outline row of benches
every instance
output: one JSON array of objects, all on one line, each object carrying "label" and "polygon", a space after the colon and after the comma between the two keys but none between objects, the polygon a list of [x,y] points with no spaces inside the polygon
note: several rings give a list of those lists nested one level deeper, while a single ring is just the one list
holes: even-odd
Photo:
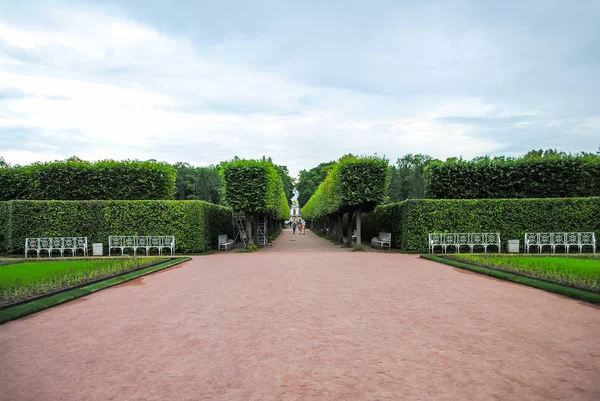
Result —
[{"label": "row of benches", "polygon": [[[47,252],[50,258],[53,252],[60,252],[60,256],[63,257],[66,251],[70,251],[72,256],[76,256],[77,252],[81,250],[84,256],[88,256],[88,241],[87,237],[45,237],[41,238],[26,238],[25,243],[25,258],[27,258],[29,252],[36,252],[38,259],[42,251]],[[141,248],[146,250],[146,255],[149,255],[151,249],[153,248],[158,250],[159,255],[162,255],[162,251],[166,249],[170,250],[171,255],[174,255],[175,249],[175,236],[109,236],[109,256],[112,249],[120,249],[123,257],[125,249],[133,249],[135,256],[137,253],[137,249]]]},{"label": "row of benches", "polygon": [[[596,252],[596,240],[595,233],[591,232],[557,232],[553,233],[526,233],[524,240],[524,248],[526,253],[530,252],[531,248],[536,248],[540,254],[544,247],[548,247],[555,253],[557,247],[564,247],[567,254],[572,247],[577,247],[580,253],[583,252],[584,247],[591,247],[592,252]],[[501,241],[499,233],[430,233],[428,242],[429,246],[429,252],[434,253],[436,247],[440,247],[445,254],[450,246],[459,253],[462,246],[468,247],[472,253],[475,247],[483,247],[485,253],[490,246],[496,247],[499,253],[501,249]]]}]

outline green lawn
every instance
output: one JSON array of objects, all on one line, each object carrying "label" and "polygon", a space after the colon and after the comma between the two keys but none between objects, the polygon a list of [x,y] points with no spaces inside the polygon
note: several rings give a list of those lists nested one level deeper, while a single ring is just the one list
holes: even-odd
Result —
[{"label": "green lawn", "polygon": [[103,259],[36,261],[29,261],[0,266],[0,306],[51,293],[68,288],[141,268],[168,259],[155,257],[138,257],[134,258],[119,259],[115,258]]},{"label": "green lawn", "polygon": [[39,261],[18,263],[2,266],[0,266],[0,289],[12,288],[34,282],[43,280],[50,277],[78,271],[95,269],[110,266],[112,260],[106,259],[90,261],[86,260],[66,261],[62,260],[58,261]]},{"label": "green lawn", "polygon": [[583,257],[576,255],[572,257],[564,256],[542,256],[520,255],[492,255],[470,254],[453,254],[446,256],[452,259],[494,269],[506,271],[522,275],[593,291],[600,292],[600,259],[593,257]]},{"label": "green lawn", "polygon": [[168,259],[162,263],[153,265],[148,267],[133,271],[85,286],[69,290],[14,306],[0,310],[0,324],[46,309],[95,292],[163,269],[182,263],[191,259],[188,257],[180,257],[175,259]]}]

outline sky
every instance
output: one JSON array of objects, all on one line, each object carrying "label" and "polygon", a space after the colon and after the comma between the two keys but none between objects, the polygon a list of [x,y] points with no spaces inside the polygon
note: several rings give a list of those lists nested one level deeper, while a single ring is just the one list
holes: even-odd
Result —
[{"label": "sky", "polygon": [[503,1],[225,1],[0,1],[0,156],[14,165],[76,157],[88,160],[115,159],[139,159],[207,165],[230,159],[271,156],[276,163],[287,165],[292,175],[348,153],[383,155],[393,160],[408,153],[424,153],[440,159],[457,156],[469,159],[483,154],[517,156],[535,148],[555,148],[570,152],[596,152],[600,144],[600,1],[507,0]]}]

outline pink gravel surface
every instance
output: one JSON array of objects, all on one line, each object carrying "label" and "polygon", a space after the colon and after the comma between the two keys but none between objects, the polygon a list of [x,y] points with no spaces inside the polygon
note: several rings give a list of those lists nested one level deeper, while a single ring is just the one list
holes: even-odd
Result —
[{"label": "pink gravel surface", "polygon": [[600,400],[600,311],[597,307],[530,288],[463,272],[413,256],[390,253],[349,253],[308,232],[306,236],[293,236],[286,230],[270,250],[249,254],[228,253],[197,257],[179,268],[169,269],[46,311],[0,326],[0,400],[471,400]]}]

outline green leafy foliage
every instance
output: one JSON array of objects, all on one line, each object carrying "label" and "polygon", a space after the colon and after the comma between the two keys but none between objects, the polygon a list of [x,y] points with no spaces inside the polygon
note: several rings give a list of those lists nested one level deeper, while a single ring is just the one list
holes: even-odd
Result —
[{"label": "green leafy foliage", "polygon": [[397,159],[396,165],[392,166],[390,176],[389,201],[393,203],[407,199],[421,199],[425,197],[425,182],[424,169],[433,160],[430,156],[421,154],[409,154]]},{"label": "green leafy foliage", "polygon": [[195,167],[185,163],[178,162],[174,166],[177,170],[177,177],[174,198],[178,200],[203,200],[211,203],[220,204],[222,200],[222,182],[219,171],[221,166]]},{"label": "green leafy foliage", "polygon": [[45,163],[37,163],[26,166],[0,167],[0,200],[14,200],[18,199],[39,200],[73,200],[118,199],[136,200],[149,199],[172,199],[176,178],[176,170],[171,166],[163,163],[134,161],[115,161],[109,160],[92,163],[74,158],[64,161]]},{"label": "green leafy foliage", "polygon": [[408,200],[398,203],[379,206],[371,213],[364,217],[362,235],[363,241],[375,236],[379,232],[392,232],[393,246],[407,252],[426,251],[428,234],[434,232],[499,232],[503,242],[509,239],[519,239],[522,243],[525,232],[579,231],[593,231],[600,237],[600,197],[581,198],[511,199],[451,200]]},{"label": "green leafy foliage", "polygon": [[301,214],[304,219],[320,219],[332,214],[355,210],[370,211],[378,204],[385,200],[389,183],[388,166],[387,160],[376,157],[357,157],[350,155],[342,158],[328,169],[327,177],[319,186],[314,194],[302,208]]},{"label": "green leafy foliage", "polygon": [[523,157],[518,159],[480,157],[472,161],[450,159],[445,162],[436,161],[428,164],[425,170],[426,198],[452,199],[513,198],[542,198],[600,196],[600,156],[590,154],[570,155],[554,151],[540,151],[531,151]]},{"label": "green leafy foliage", "polygon": [[329,170],[337,162],[332,161],[330,162],[322,163],[315,167],[309,170],[302,170],[299,174],[299,179],[296,188],[298,192],[298,201],[301,206],[305,205],[311,197],[316,191],[319,186],[325,179]]},{"label": "green leafy foliage", "polygon": [[225,198],[227,202],[234,210],[252,213],[261,213],[283,219],[289,217],[290,213],[289,205],[283,185],[283,181],[275,165],[267,160],[236,160],[223,164],[222,174],[225,185]]},{"label": "green leafy foliage", "polygon": [[107,244],[109,235],[175,235],[177,252],[192,253],[204,252],[216,246],[219,234],[233,235],[231,209],[201,201],[140,200],[142,201],[18,201],[0,202],[0,221],[7,222],[0,230],[0,238],[4,239],[0,244],[0,249],[3,253],[18,254],[23,252],[25,237],[88,236],[88,243],[99,242]]}]

